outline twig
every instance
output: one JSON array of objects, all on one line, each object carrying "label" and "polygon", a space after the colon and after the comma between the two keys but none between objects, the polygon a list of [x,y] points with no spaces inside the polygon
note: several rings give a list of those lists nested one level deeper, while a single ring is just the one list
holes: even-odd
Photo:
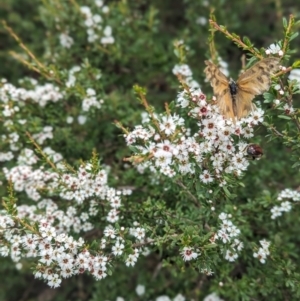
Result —
[{"label": "twig", "polygon": [[199,208],[201,208],[201,204],[199,203],[197,199],[188,189],[180,180],[177,180],[176,182],[179,186],[183,188],[184,190],[190,197],[193,201],[195,205]]},{"label": "twig", "polygon": [[212,27],[221,32],[228,38],[234,42],[240,47],[250,52],[256,57],[263,59],[263,56],[257,51],[256,51],[247,45],[236,35],[231,34],[229,31],[227,31],[225,27],[221,26],[218,25],[214,20],[210,19],[209,22]]}]

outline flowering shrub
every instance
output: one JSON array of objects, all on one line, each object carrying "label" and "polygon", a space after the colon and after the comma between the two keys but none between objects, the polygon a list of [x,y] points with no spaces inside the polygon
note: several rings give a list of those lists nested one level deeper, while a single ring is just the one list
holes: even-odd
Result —
[{"label": "flowering shrub", "polygon": [[[207,17],[211,7],[207,1],[187,1],[182,3],[188,26],[182,26],[176,15],[180,8],[175,6],[171,17],[179,22],[174,38],[169,35],[174,31],[163,18],[166,11],[157,0],[152,3],[119,1],[105,2],[100,0],[38,3],[32,12],[38,19],[29,14],[25,25],[34,29],[43,41],[39,48],[35,39],[26,41],[18,22],[22,15],[10,16],[16,0],[9,0],[6,9],[9,13],[2,23],[6,41],[5,60],[15,59],[10,65],[5,62],[1,75],[0,94],[1,118],[0,155],[1,169],[0,173],[2,206],[0,210],[0,271],[3,275],[3,286],[0,290],[1,300],[45,299],[49,288],[56,288],[52,300],[147,300],[166,301],[203,300],[207,301],[264,299],[277,300],[300,298],[299,286],[297,223],[299,147],[299,61],[294,61],[292,54],[299,51],[293,43],[298,25],[293,16],[283,20],[284,35],[272,30],[276,43],[265,41],[269,31],[263,38],[265,48],[256,49],[247,37],[243,39],[221,25],[227,22],[221,15],[217,23],[214,15]],[[249,61],[243,60],[243,69],[266,56],[280,59],[280,67],[271,79],[271,88],[255,100],[255,110],[239,120],[225,119],[204,76],[204,59],[216,61],[227,77],[234,60],[227,65],[225,48],[236,53],[239,47],[249,56]],[[207,40],[208,44],[198,45],[194,32]],[[236,43],[234,47],[221,42],[221,35]],[[232,14],[228,14],[228,21],[233,23]],[[263,42],[252,37],[256,45]],[[231,8],[239,5],[234,1]]]}]

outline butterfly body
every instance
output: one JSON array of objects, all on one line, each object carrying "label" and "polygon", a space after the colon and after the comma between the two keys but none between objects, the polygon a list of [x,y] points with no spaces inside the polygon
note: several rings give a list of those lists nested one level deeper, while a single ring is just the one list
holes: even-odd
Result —
[{"label": "butterfly body", "polygon": [[232,99],[232,106],[233,112],[236,117],[237,114],[237,110],[236,97],[238,88],[236,82],[231,78],[229,82],[229,88]]},{"label": "butterfly body", "polygon": [[238,87],[237,88],[236,82],[232,79],[230,79],[229,84],[230,92],[232,97],[234,98],[236,96]]},{"label": "butterfly body", "polygon": [[217,99],[217,103],[221,112],[225,118],[234,120],[247,116],[251,111],[255,109],[255,105],[251,102],[255,96],[263,93],[268,90],[271,84],[271,77],[279,67],[279,58],[265,58],[257,63],[240,75],[240,76],[236,82],[231,79],[229,80],[219,69],[216,65],[209,61],[205,61],[206,67],[204,71],[213,88],[214,94]]}]

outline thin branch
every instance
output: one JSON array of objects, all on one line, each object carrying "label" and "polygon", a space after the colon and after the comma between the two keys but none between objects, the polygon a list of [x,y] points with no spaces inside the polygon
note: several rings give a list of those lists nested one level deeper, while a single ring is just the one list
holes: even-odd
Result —
[{"label": "thin branch", "polygon": [[54,170],[58,172],[59,173],[60,173],[55,165],[42,150],[41,148],[34,139],[29,132],[26,131],[26,134],[30,141],[36,148],[40,154],[41,154],[46,161],[53,169]]},{"label": "thin branch", "polygon": [[176,182],[179,186],[183,188],[186,193],[187,193],[194,203],[198,208],[201,208],[201,204],[198,201],[198,200],[188,189],[180,180],[177,180]]},{"label": "thin branch", "polygon": [[263,59],[263,56],[258,52],[253,49],[247,45],[237,36],[230,33],[225,27],[221,26],[218,25],[214,20],[210,19],[209,22],[212,27],[221,32],[228,38],[234,42],[240,47],[250,52],[256,57]]}]

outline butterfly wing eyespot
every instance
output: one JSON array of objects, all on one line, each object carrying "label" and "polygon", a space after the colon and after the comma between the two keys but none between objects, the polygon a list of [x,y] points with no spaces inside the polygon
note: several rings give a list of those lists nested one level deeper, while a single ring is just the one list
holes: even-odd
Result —
[{"label": "butterfly wing eyespot", "polygon": [[204,71],[206,75],[207,80],[210,82],[213,89],[214,95],[215,96],[217,100],[217,104],[220,110],[221,114],[225,116],[225,118],[229,119],[230,118],[234,119],[235,117],[235,113],[234,115],[232,104],[232,100],[229,87],[229,81],[227,77],[220,71],[218,67],[211,62],[209,61],[204,61],[207,66]]},{"label": "butterfly wing eyespot", "polygon": [[255,96],[263,93],[269,89],[271,84],[271,77],[277,69],[278,71],[280,58],[265,58],[255,64],[241,75],[237,81],[237,93],[236,97],[237,113],[237,118],[239,119],[249,114],[253,110],[255,109],[255,105],[251,102]]}]

